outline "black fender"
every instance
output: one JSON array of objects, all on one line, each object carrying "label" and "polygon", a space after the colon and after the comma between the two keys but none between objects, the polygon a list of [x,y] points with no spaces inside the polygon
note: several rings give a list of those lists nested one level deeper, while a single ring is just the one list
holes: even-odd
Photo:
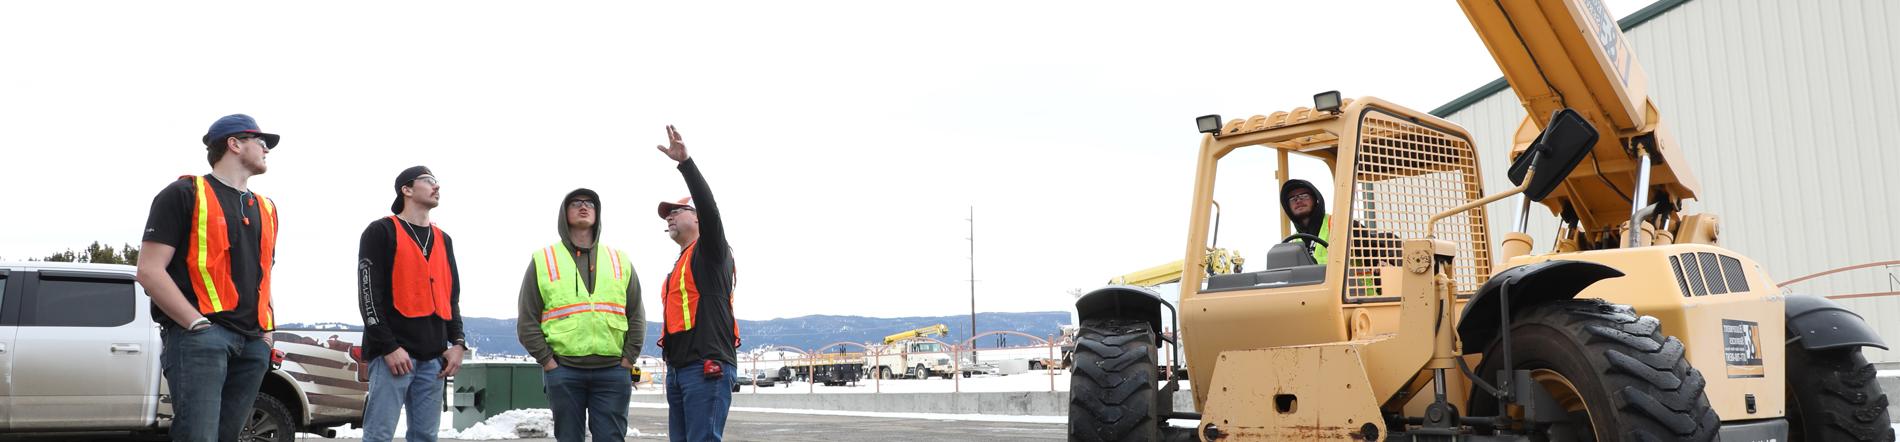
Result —
[{"label": "black fender", "polygon": [[1075,304],[1079,322],[1086,323],[1093,320],[1112,319],[1144,320],[1150,323],[1152,330],[1159,335],[1168,328],[1162,327],[1161,312],[1164,307],[1172,309],[1156,291],[1145,287],[1119,285],[1096,289],[1078,298]]},{"label": "black fender", "polygon": [[1799,342],[1803,348],[1811,351],[1826,350],[1848,347],[1876,347],[1884,350],[1888,348],[1875,330],[1860,316],[1832,300],[1819,296],[1792,295],[1784,297],[1787,331],[1787,339],[1789,343]]},{"label": "black fender", "polygon": [[1622,272],[1602,264],[1580,261],[1557,260],[1537,263],[1511,268],[1494,275],[1469,301],[1461,315],[1457,328],[1465,353],[1484,352],[1498,336],[1501,317],[1498,310],[1505,292],[1509,293],[1509,316],[1542,304],[1573,299],[1587,287],[1601,280],[1624,276]]}]

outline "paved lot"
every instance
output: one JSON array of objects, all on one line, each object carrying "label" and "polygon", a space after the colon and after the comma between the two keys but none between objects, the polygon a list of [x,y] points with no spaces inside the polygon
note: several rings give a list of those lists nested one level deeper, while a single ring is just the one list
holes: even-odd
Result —
[{"label": "paved lot", "polygon": [[[727,441],[779,441],[858,442],[901,440],[990,442],[1009,441],[1066,440],[1065,424],[958,421],[877,417],[816,415],[735,411],[730,415],[725,435]],[[640,437],[628,437],[629,441],[666,440],[666,409],[634,407],[630,411],[629,425],[650,434]],[[334,440],[339,441],[355,441],[355,439],[311,439],[300,439],[300,441]],[[528,441],[553,441],[549,438],[521,440]]]},{"label": "paved lot", "polygon": [[[902,418],[818,415],[735,411],[731,413],[725,434],[728,441],[780,441],[859,442],[900,440],[993,442],[1008,441],[1066,440],[1065,424],[960,421]],[[650,433],[641,437],[628,437],[629,441],[666,440],[666,410],[661,408],[635,408],[630,409],[630,426]],[[138,440],[130,438],[95,435],[82,438],[89,440]],[[359,439],[334,439],[300,438],[300,441],[332,441],[355,442]],[[74,440],[68,436],[49,438],[29,438],[25,440]],[[552,442],[551,438],[521,440]]]}]

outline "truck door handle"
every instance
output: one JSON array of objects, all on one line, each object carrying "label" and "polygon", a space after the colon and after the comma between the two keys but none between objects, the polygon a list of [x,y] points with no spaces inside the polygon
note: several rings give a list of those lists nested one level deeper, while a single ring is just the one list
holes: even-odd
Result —
[{"label": "truck door handle", "polygon": [[115,344],[111,346],[111,352],[114,354],[136,354],[140,352],[140,346],[135,344]]}]

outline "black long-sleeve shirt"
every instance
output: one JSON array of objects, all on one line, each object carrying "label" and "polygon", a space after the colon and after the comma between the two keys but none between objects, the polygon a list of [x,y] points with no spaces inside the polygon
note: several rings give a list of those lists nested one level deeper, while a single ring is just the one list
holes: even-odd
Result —
[{"label": "black long-sleeve shirt", "polygon": [[[690,265],[699,294],[697,308],[693,313],[694,327],[689,330],[665,335],[662,339],[663,355],[669,366],[681,367],[706,358],[735,364],[738,332],[732,305],[733,290],[736,284],[736,268],[719,210],[710,189],[693,160],[689,158],[677,166],[687,184],[699,222],[699,237],[693,245],[694,251]],[[676,267],[668,278],[669,283],[679,276]],[[677,301],[662,299],[663,303],[671,305]]]},{"label": "black long-sleeve shirt", "polygon": [[[402,347],[414,360],[428,360],[441,357],[452,341],[463,338],[463,319],[459,307],[459,297],[462,285],[455,259],[453,239],[444,233],[440,239],[448,256],[452,279],[451,303],[453,307],[452,320],[443,320],[436,314],[411,319],[395,310],[391,288],[392,271],[398,237],[396,224],[386,217],[370,223],[361,236],[358,267],[359,305],[365,327],[363,347],[365,360],[381,356]],[[432,244],[433,228],[405,223],[403,234],[408,235],[418,244]],[[431,249],[423,248],[425,258]]]}]

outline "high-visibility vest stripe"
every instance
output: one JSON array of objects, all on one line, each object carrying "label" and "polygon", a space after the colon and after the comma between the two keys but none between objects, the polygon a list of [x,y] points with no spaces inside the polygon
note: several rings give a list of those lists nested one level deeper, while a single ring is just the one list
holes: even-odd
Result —
[{"label": "high-visibility vest stripe", "polygon": [[613,267],[613,274],[615,279],[619,279],[623,278],[621,271],[621,262],[618,250],[614,250],[609,253]]},{"label": "high-visibility vest stripe", "polygon": [[574,314],[589,312],[602,312],[622,316],[626,316],[626,309],[624,305],[615,303],[595,302],[570,305],[556,308],[545,311],[542,318],[543,322]]},{"label": "high-visibility vest stripe", "polygon": [[[696,241],[688,245],[676,265],[676,269],[673,276],[676,281],[679,298],[677,311],[681,319],[679,332],[694,328],[693,313],[697,306],[693,295],[696,295],[697,287],[689,287],[691,257]],[[667,334],[675,330],[666,330]]]},{"label": "high-visibility vest stripe", "polygon": [[254,196],[261,202],[260,207],[262,230],[259,259],[261,271],[258,292],[258,306],[259,322],[262,330],[269,331],[274,330],[274,307],[271,291],[272,268],[274,267],[274,252],[278,222],[273,200],[259,196]]},{"label": "high-visibility vest stripe", "polygon": [[[194,284],[194,288],[201,288],[199,309],[203,315],[226,310],[223,306],[210,270],[209,245],[210,207],[218,204],[215,195],[203,177],[193,177],[196,197],[196,213],[194,217],[196,267],[200,275],[199,284]],[[223,216],[220,209],[216,216]]]}]

